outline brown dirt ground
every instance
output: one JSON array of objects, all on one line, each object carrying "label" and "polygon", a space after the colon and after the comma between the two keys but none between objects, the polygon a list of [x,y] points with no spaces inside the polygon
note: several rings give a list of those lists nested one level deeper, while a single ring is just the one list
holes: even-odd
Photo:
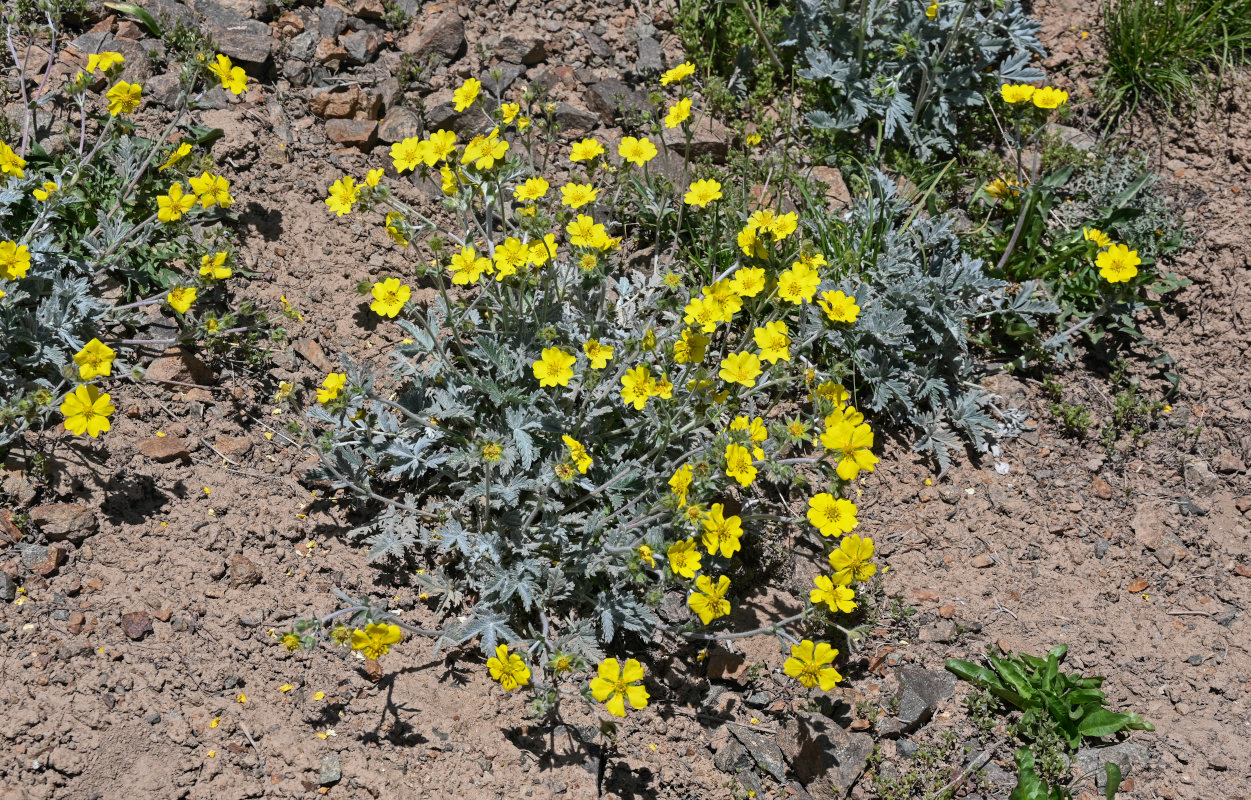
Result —
[{"label": "brown dirt ground", "polygon": [[[115,430],[99,445],[49,432],[48,445],[64,465],[40,491],[40,502],[81,501],[98,507],[100,526],[50,579],[26,577],[27,603],[0,607],[0,798],[291,797],[315,795],[323,757],[336,753],[344,776],[325,797],[389,798],[436,792],[461,797],[594,797],[602,773],[604,797],[728,797],[727,777],[713,766],[713,745],[726,735],[715,715],[769,733],[795,696],[779,672],[783,655],[773,640],[744,642],[745,658],[768,665],[763,677],[701,707],[711,688],[700,662],[657,661],[650,665],[653,706],[623,723],[617,746],[600,751],[576,741],[596,720],[586,713],[558,733],[526,725],[522,699],[491,684],[476,651],[434,653],[422,642],[406,643],[387,657],[381,681],[341,649],[288,654],[266,633],[297,616],[334,609],[331,586],[393,598],[410,622],[437,622],[412,587],[365,564],[363,551],[342,537],[348,522],[336,503],[315,497],[292,476],[308,458],[280,435],[291,414],[274,414],[268,399],[277,381],[295,378],[308,391],[325,371],[285,348],[263,381],[224,369],[208,391],[120,390]],[[1168,176],[1164,191],[1186,214],[1197,241],[1174,267],[1193,282],[1151,328],[1184,370],[1181,395],[1148,444],[1114,460],[1096,444],[1061,437],[1036,380],[998,380],[997,388],[1039,420],[1039,430],[1005,446],[1006,475],[970,462],[925,486],[931,471],[904,448],[888,443],[877,472],[863,484],[861,528],[878,541],[886,591],[918,609],[911,622],[883,627],[848,668],[839,701],[885,705],[899,663],[938,668],[945,657],[975,658],[990,643],[1035,653],[1067,641],[1071,666],[1107,676],[1112,705],[1139,711],[1159,729],[1133,738],[1151,749],[1149,765],[1135,767],[1129,798],[1243,797],[1251,778],[1243,753],[1251,692],[1247,612],[1251,604],[1251,483],[1236,462],[1251,462],[1251,381],[1247,376],[1251,299],[1246,188],[1251,182],[1251,115],[1245,93],[1234,93],[1211,121],[1145,127],[1136,134]],[[228,132],[215,153],[228,162],[242,216],[240,258],[257,273],[242,291],[277,313],[283,295],[304,315],[286,326],[292,342],[313,339],[331,359],[381,357],[399,337],[394,326],[375,323],[353,293],[357,282],[400,272],[403,262],[378,227],[356,217],[335,221],[321,202],[332,179],[384,164],[384,151],[335,150],[299,97],[279,84],[251,89],[242,102],[208,114]],[[1037,8],[1056,56],[1049,65],[1080,87],[1092,44],[1077,35],[1090,16],[1067,1]],[[561,3],[563,31],[580,31],[602,21],[607,42],[620,45],[637,12],[633,6],[570,9]],[[481,18],[468,13],[470,53],[440,81],[450,85],[483,65],[474,47],[505,14],[494,6]],[[1072,365],[1060,375],[1070,395],[1106,417],[1110,406],[1101,380]],[[155,464],[136,445],[160,430],[194,447],[187,463]],[[971,730],[956,696],[918,738]],[[123,614],[150,614],[154,631],[136,642],[122,630]],[[547,63],[584,67],[592,58],[576,40]],[[770,704],[755,710],[730,698],[763,690]],[[864,668],[870,655],[886,659],[875,673]],[[522,8],[510,20],[532,22],[535,14]],[[801,589],[801,568],[782,590]],[[227,465],[208,445],[236,454]],[[663,42],[671,63],[677,46],[670,35]]]}]

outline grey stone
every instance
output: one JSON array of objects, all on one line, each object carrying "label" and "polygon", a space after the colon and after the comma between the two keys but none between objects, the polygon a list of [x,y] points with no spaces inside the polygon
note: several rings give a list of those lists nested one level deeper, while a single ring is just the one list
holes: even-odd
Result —
[{"label": "grey stone", "polygon": [[925,627],[920,632],[920,640],[925,642],[944,643],[953,642],[957,635],[956,624],[950,620],[941,620],[932,625]]},{"label": "grey stone", "polygon": [[906,666],[900,668],[899,679],[898,710],[896,714],[906,731],[911,731],[929,721],[940,703],[954,694],[957,677],[947,670],[931,670],[915,667]]},{"label": "grey stone", "polygon": [[585,32],[584,37],[587,44],[594,55],[605,59],[612,58],[613,54],[612,48],[599,36],[592,32]]},{"label": "grey stone", "polygon": [[317,21],[317,39],[334,39],[346,29],[346,13],[340,6],[326,5],[318,10]]},{"label": "grey stone", "polygon": [[377,132],[379,140],[389,143],[395,143],[407,138],[420,135],[421,131],[420,118],[412,111],[403,107],[399,107],[389,110],[380,124]]},{"label": "grey stone", "polygon": [[777,742],[794,775],[812,795],[819,797],[841,797],[847,794],[863,772],[874,747],[873,736],[863,733],[845,731],[831,720],[819,714],[798,712],[779,726]]},{"label": "grey stone", "polygon": [[623,113],[641,112],[646,113],[651,109],[645,93],[633,88],[619,80],[610,78],[597,82],[590,86],[585,98],[588,108],[599,114],[604,124],[611,125],[617,117]]},{"label": "grey stone", "polygon": [[1062,142],[1081,152],[1089,151],[1096,146],[1097,141],[1094,137],[1079,129],[1055,123],[1050,123],[1045,127],[1048,133],[1057,134]]},{"label": "grey stone", "polygon": [[579,134],[588,132],[599,126],[600,118],[594,114],[565,102],[558,102],[553,113],[553,118],[563,132],[571,134]]},{"label": "grey stone", "polygon": [[[525,67],[518,64],[503,62],[483,72],[479,78],[484,91],[492,95],[502,95],[526,71]],[[498,70],[500,76],[498,81],[492,73]]]},{"label": "grey stone", "polygon": [[371,31],[359,31],[340,37],[340,43],[348,53],[352,63],[359,65],[366,64],[373,60],[379,49],[379,40],[377,35]]},{"label": "grey stone", "polygon": [[1095,548],[1095,554],[1096,558],[1102,559],[1106,554],[1110,546],[1110,544],[1108,540],[1101,536],[1096,539]]},{"label": "grey stone", "polygon": [[176,0],[143,0],[138,4],[151,14],[161,27],[163,32],[167,33],[175,27],[180,24],[186,27],[194,27],[198,21],[194,12],[186,5]]},{"label": "grey stone", "polygon": [[1148,763],[1150,755],[1149,750],[1143,745],[1127,741],[1106,747],[1080,749],[1075,756],[1075,761],[1081,773],[1094,772],[1098,786],[1102,789],[1106,780],[1105,764],[1110,762],[1116,764],[1121,770],[1123,776],[1128,776],[1135,765],[1144,765]]},{"label": "grey stone", "polygon": [[5,572],[0,572],[0,601],[7,602],[12,602],[16,597],[16,591],[17,587],[14,581]]},{"label": "grey stone", "polygon": [[721,747],[715,753],[713,761],[715,767],[723,772],[731,774],[751,768],[755,762],[745,746],[735,737],[729,736]]},{"label": "grey stone", "polygon": [[242,20],[230,25],[211,28],[210,33],[218,51],[229,57],[247,70],[264,71],[270,64],[273,48],[273,43],[268,25],[252,20]]},{"label": "grey stone", "polygon": [[644,36],[638,40],[638,59],[635,66],[635,72],[640,76],[649,78],[657,75],[664,69],[663,58],[663,51],[660,43],[650,36]]},{"label": "grey stone", "polygon": [[544,40],[536,31],[505,32],[497,40],[491,50],[500,60],[527,65],[533,65],[546,61],[547,53]]},{"label": "grey stone", "polygon": [[459,15],[451,9],[425,21],[399,43],[400,50],[416,56],[422,60],[431,55],[445,63],[451,63],[460,57],[467,48],[464,23]]},{"label": "grey stone", "polygon": [[730,133],[722,124],[707,114],[697,119],[691,131],[691,138],[689,144],[681,128],[665,128],[663,135],[665,144],[680,153],[684,153],[691,159],[708,157],[715,163],[723,162],[727,154]]},{"label": "grey stone", "polygon": [[48,558],[49,552],[48,548],[44,546],[31,544],[23,545],[19,544],[20,552],[20,560],[23,566],[29,570],[40,564],[44,563]]},{"label": "grey stone", "polygon": [[107,32],[85,33],[69,43],[68,48],[84,54],[93,54],[101,52],[104,48],[104,45],[112,39],[111,34]]},{"label": "grey stone", "polygon": [[326,786],[337,783],[342,778],[340,762],[338,756],[334,754],[329,754],[324,756],[319,776],[319,785]]},{"label": "grey stone", "polygon": [[751,759],[752,763],[762,768],[778,781],[783,783],[786,779],[786,767],[783,753],[774,738],[768,735],[737,726],[733,726],[730,733],[744,746]]},{"label": "grey stone", "polygon": [[1208,463],[1201,460],[1187,463],[1183,470],[1183,477],[1188,487],[1202,491],[1211,489],[1217,484],[1219,479],[1212,473]]},{"label": "grey stone", "polygon": [[168,109],[172,109],[177,105],[180,92],[180,86],[179,75],[177,71],[173,71],[151,77],[143,86],[143,97],[150,102]]},{"label": "grey stone", "polygon": [[315,31],[307,30],[292,38],[287,44],[287,57],[302,61],[308,61],[313,59],[319,39]]}]

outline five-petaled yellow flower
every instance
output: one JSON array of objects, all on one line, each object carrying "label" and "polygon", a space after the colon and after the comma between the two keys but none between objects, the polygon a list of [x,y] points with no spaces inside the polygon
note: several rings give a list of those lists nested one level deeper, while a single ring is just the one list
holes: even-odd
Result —
[{"label": "five-petaled yellow flower", "polygon": [[732,353],[721,361],[719,375],[724,380],[730,383],[737,383],[749,388],[756,386],[756,379],[761,373],[760,359],[752,352]]},{"label": "five-petaled yellow flower", "polygon": [[425,161],[425,155],[428,148],[427,144],[418,137],[409,137],[391,145],[390,154],[396,170],[400,173],[414,169]]},{"label": "five-petaled yellow flower", "polygon": [[366,659],[375,660],[389,652],[390,645],[398,643],[402,638],[402,633],[399,626],[387,623],[371,623],[366,626],[365,631],[353,630],[351,636],[351,650],[362,652]]},{"label": "five-petaled yellow flower", "polygon": [[693,469],[691,464],[685,463],[672,475],[668,482],[671,492],[677,499],[680,508],[686,506],[689,490],[693,481]]},{"label": "five-petaled yellow flower", "polygon": [[715,503],[704,516],[702,523],[703,534],[702,543],[710,555],[715,555],[719,552],[724,558],[730,558],[741,549],[740,540],[742,535],[741,518],[736,515],[724,517],[724,504]]},{"label": "five-petaled yellow flower", "polygon": [[107,51],[88,55],[86,68],[86,72],[92,73],[97,70],[107,73],[115,68],[123,65],[125,60],[123,54],[113,51]]},{"label": "five-petaled yellow flower", "polygon": [[459,285],[467,285],[476,282],[484,272],[489,273],[494,270],[490,259],[484,256],[478,256],[474,247],[462,247],[460,251],[452,256],[450,267],[453,283]]},{"label": "five-petaled yellow flower", "polygon": [[543,349],[540,359],[535,361],[532,366],[534,377],[539,380],[540,387],[568,386],[569,382],[573,376],[572,366],[576,360],[576,356],[559,348],[552,347]]},{"label": "five-petaled yellow flower", "polygon": [[579,184],[570,182],[561,187],[562,203],[570,208],[577,209],[597,200],[598,191],[591,183]]},{"label": "five-petaled yellow flower", "polygon": [[67,394],[60,408],[66,429],[76,435],[87,435],[95,439],[102,433],[110,430],[110,422],[108,418],[115,410],[110,401],[110,395],[99,391],[95,386],[79,385],[74,391]]},{"label": "five-petaled yellow flower", "polygon": [[1129,250],[1128,246],[1123,244],[1114,244],[1096,256],[1096,265],[1100,271],[1100,275],[1110,283],[1127,282],[1138,274],[1138,266],[1141,262],[1136,250]]},{"label": "five-petaled yellow flower", "polygon": [[808,501],[807,519],[822,535],[827,537],[838,533],[843,534],[850,533],[858,524],[856,505],[850,501],[823,492],[816,495]]},{"label": "five-petaled yellow flower", "polygon": [[644,669],[636,659],[628,659],[623,668],[615,658],[607,658],[598,666],[598,676],[590,681],[590,686],[593,697],[598,701],[605,702],[609,714],[618,717],[625,717],[625,705],[627,701],[636,710],[645,708],[648,704],[649,694],[641,684],[645,676]]},{"label": "five-petaled yellow flower", "polygon": [[570,457],[578,471],[582,474],[585,474],[593,462],[593,458],[588,454],[583,444],[567,435],[563,435],[562,440],[569,449],[570,453]]},{"label": "five-petaled yellow flower", "polygon": [[382,281],[374,283],[371,290],[374,299],[370,306],[373,311],[381,316],[392,318],[397,316],[411,297],[411,288],[401,283],[398,278],[388,278]]},{"label": "five-petaled yellow flower", "polygon": [[486,662],[492,678],[500,683],[503,689],[510,691],[529,684],[531,672],[520,656],[514,653],[510,653],[507,646],[501,644],[496,647],[495,651],[496,655]]},{"label": "five-petaled yellow flower", "polygon": [[1068,92],[1051,87],[1043,87],[1034,92],[1031,99],[1036,107],[1044,109],[1054,109],[1066,103],[1069,97]]},{"label": "five-petaled yellow flower", "polygon": [[176,183],[171,185],[166,195],[158,196],[158,219],[162,222],[169,223],[180,219],[195,206],[197,198],[194,194],[185,193],[181,183]]},{"label": "five-petaled yellow flower", "polygon": [[667,555],[673,573],[685,578],[693,578],[696,572],[700,570],[702,555],[698,550],[693,537],[677,542],[668,548]]},{"label": "five-petaled yellow flower", "polygon": [[856,424],[843,420],[829,426],[821,436],[821,443],[827,449],[837,454],[839,459],[836,469],[839,478],[846,481],[853,480],[861,470],[872,472],[879,459],[871,452],[874,440],[873,431],[867,423]]},{"label": "five-petaled yellow flower", "polygon": [[696,580],[696,592],[692,593],[688,599],[688,605],[700,618],[702,623],[706,625],[718,618],[728,615],[731,610],[731,603],[724,597],[730,586],[730,579],[724,575],[720,576],[715,586],[708,575],[701,575]]},{"label": "five-petaled yellow flower", "polygon": [[818,575],[814,577],[815,588],[810,591],[810,601],[815,605],[826,604],[831,612],[837,612],[850,613],[856,609],[855,592],[846,585],[837,583],[830,576]]},{"label": "five-petaled yellow flower", "polygon": [[830,553],[828,560],[834,572],[834,582],[845,585],[854,581],[861,582],[866,581],[876,573],[877,567],[868,560],[874,555],[874,544],[872,539],[867,537],[863,538],[855,533],[841,540],[839,547]]},{"label": "five-petaled yellow flower", "polygon": [[591,161],[604,154],[605,150],[601,143],[592,138],[586,138],[573,144],[571,148],[570,160],[574,162]]},{"label": "five-petaled yellow flower", "polygon": [[247,77],[243,69],[233,65],[230,58],[219,53],[216,57],[216,62],[207,68],[220,80],[222,87],[236,95],[242,94],[246,89]]},{"label": "five-petaled yellow flower", "polygon": [[16,154],[6,142],[0,141],[0,173],[13,176],[19,178],[25,178],[24,169],[27,161]]},{"label": "five-petaled yellow flower", "polygon": [[683,98],[670,107],[664,120],[665,127],[674,129],[690,118],[692,101],[688,98]]},{"label": "five-petaled yellow flower", "polygon": [[158,171],[163,171],[173,166],[187,157],[192,152],[192,145],[187,142],[181,142],[177,147],[172,150],[164,163],[158,169]]},{"label": "five-petaled yellow flower", "polygon": [[854,297],[846,295],[841,291],[825,291],[817,304],[823,309],[828,319],[836,323],[845,324],[854,324],[861,310]]},{"label": "five-petaled yellow flower", "polygon": [[347,382],[345,373],[332,373],[328,374],[322,383],[321,387],[317,389],[317,402],[321,404],[325,404],[334,400],[338,397],[339,392],[345,387]]},{"label": "five-petaled yellow flower", "polygon": [[29,248],[25,243],[20,245],[13,241],[0,242],[0,278],[7,280],[17,280],[25,277],[31,265],[31,258]]},{"label": "five-petaled yellow flower", "polygon": [[689,62],[683,62],[662,74],[660,81],[662,86],[680,82],[694,73],[695,69],[694,65]]},{"label": "five-petaled yellow flower", "polygon": [[639,138],[627,136],[622,139],[618,147],[618,154],[625,162],[632,163],[641,167],[655,157],[658,152],[656,147],[647,137]]},{"label": "five-petaled yellow flower", "polygon": [[74,355],[73,359],[79,370],[79,375],[82,380],[89,380],[100,375],[111,376],[112,364],[116,354],[114,350],[101,342],[97,338],[93,338],[80,350]]},{"label": "five-petaled yellow flower", "polygon": [[1083,238],[1087,241],[1093,242],[1099,248],[1106,248],[1113,244],[1109,235],[1095,228],[1083,228]]},{"label": "five-petaled yellow flower", "polygon": [[361,189],[356,183],[355,179],[349,176],[345,176],[332,184],[329,190],[328,196],[325,200],[325,204],[340,217],[351,212],[353,204],[357,201]]},{"label": "five-petaled yellow flower", "polygon": [[119,81],[107,92],[109,114],[113,116],[133,112],[140,103],[142,96],[142,85]]},{"label": "five-petaled yellow flower", "polygon": [[816,643],[806,639],[800,643],[791,647],[791,657],[784,662],[784,672],[807,688],[820,687],[822,691],[830,691],[843,678],[831,665],[839,651],[826,643]]},{"label": "five-petaled yellow flower", "polygon": [[229,192],[229,183],[224,177],[205,172],[200,177],[189,177],[189,182],[193,191],[199,196],[200,203],[203,208],[209,208],[215,206],[225,209],[230,207],[233,203],[233,199]]},{"label": "five-petaled yellow flower", "polygon": [[796,305],[811,302],[820,283],[820,277],[816,270],[800,262],[795,262],[791,267],[780,274],[778,280],[778,294],[781,299]]},{"label": "five-petaled yellow flower", "polygon": [[197,295],[197,289],[193,287],[175,287],[168,292],[167,301],[171,308],[181,314],[186,314],[196,299]]},{"label": "five-petaled yellow flower", "polygon": [[604,345],[596,339],[590,339],[584,343],[583,348],[584,352],[590,361],[592,369],[602,369],[606,367],[609,360],[613,358],[614,352],[614,348],[610,346]]},{"label": "five-petaled yellow flower", "polygon": [[684,202],[688,205],[699,208],[703,208],[708,204],[722,197],[721,184],[717,181],[710,178],[693,182],[684,196]]},{"label": "five-petaled yellow flower", "polygon": [[734,479],[743,487],[751,486],[757,474],[757,470],[753,465],[752,453],[746,448],[738,444],[732,443],[727,446],[725,453],[726,463],[726,475]]},{"label": "five-petaled yellow flower", "polygon": [[462,112],[473,104],[479,96],[482,86],[481,82],[475,78],[470,77],[459,88],[455,90],[453,97],[456,112]]},{"label": "five-petaled yellow flower", "polygon": [[647,365],[641,365],[627,371],[621,378],[622,387],[621,396],[624,403],[632,406],[637,410],[642,410],[650,397],[654,394],[655,382]]},{"label": "five-petaled yellow flower", "polygon": [[549,188],[549,183],[543,177],[534,177],[528,179],[521,185],[514,188],[514,197],[518,200],[523,202],[530,203],[538,200],[545,196]]},{"label": "five-petaled yellow flower", "polygon": [[761,352],[760,359],[774,365],[778,360],[790,361],[789,347],[791,343],[788,326],[782,321],[773,321],[768,323],[762,328],[756,328],[753,332],[754,341]]},{"label": "five-petaled yellow flower", "polygon": [[216,280],[222,280],[232,277],[232,268],[227,265],[228,252],[219,251],[213,254],[206,254],[201,256],[199,275]]},{"label": "five-petaled yellow flower", "polygon": [[1037,90],[1037,88],[1028,84],[1003,84],[1000,89],[1001,96],[1004,101],[1010,104],[1030,101]]}]

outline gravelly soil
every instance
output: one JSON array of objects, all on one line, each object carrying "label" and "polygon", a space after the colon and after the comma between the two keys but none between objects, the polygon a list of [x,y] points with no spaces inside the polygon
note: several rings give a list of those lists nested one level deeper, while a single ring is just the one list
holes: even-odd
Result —
[{"label": "gravelly soil", "polygon": [[[437,622],[413,588],[365,564],[362,551],[341,537],[349,522],[336,503],[315,497],[293,477],[309,456],[287,443],[269,397],[280,379],[312,387],[341,353],[357,359],[380,356],[400,337],[392,325],[376,324],[354,293],[357,282],[396,273],[403,263],[380,230],[355,218],[335,221],[321,202],[330,180],[384,164],[384,146],[367,155],[330,143],[298,91],[280,82],[251,89],[242,102],[204,113],[204,122],[228,130],[214,154],[228,162],[242,216],[241,260],[258,273],[243,291],[277,313],[283,295],[303,316],[286,324],[293,346],[278,353],[264,378],[223,369],[214,386],[187,391],[121,389],[118,420],[104,444],[86,444],[52,432],[53,453],[65,463],[34,502],[82,502],[99,509],[98,527],[50,578],[22,577],[28,601],[0,606],[0,798],[287,797],[314,795],[333,755],[343,776],[325,796],[390,798],[430,792],[469,797],[726,797],[729,777],[713,763],[726,749],[730,728],[772,735],[797,697],[780,672],[783,655],[772,639],[746,640],[743,663],[767,666],[750,677],[717,654],[651,662],[653,707],[626,720],[614,748],[594,745],[595,718],[577,714],[558,732],[526,725],[522,700],[491,683],[476,652],[433,653],[424,642],[406,643],[387,658],[381,680],[340,649],[288,654],[267,634],[294,616],[334,609],[330,586],[392,597],[412,622]],[[1127,797],[1236,797],[1251,783],[1240,745],[1247,740],[1251,675],[1246,614],[1251,601],[1251,481],[1251,380],[1247,375],[1251,298],[1246,194],[1251,145],[1247,96],[1235,93],[1213,120],[1136,130],[1168,177],[1164,189],[1192,226],[1196,244],[1174,267],[1193,282],[1152,327],[1184,371],[1181,393],[1144,444],[1113,458],[1096,442],[1063,438],[1035,378],[997,379],[995,388],[1037,420],[1038,430],[1004,447],[1007,475],[986,464],[965,464],[938,479],[905,449],[888,443],[877,472],[863,484],[861,528],[874,537],[887,572],[883,588],[919,612],[903,623],[883,617],[876,635],[846,669],[836,716],[850,724],[857,702],[887,707],[900,664],[940,668],[943,657],[975,658],[989,644],[1036,653],[1067,641],[1070,666],[1106,676],[1111,702],[1155,721],[1158,732],[1131,737],[1149,749],[1149,761],[1133,766]],[[489,65],[475,47],[500,30],[538,26],[549,43],[545,69],[557,74],[556,98],[584,108],[587,81],[635,63],[637,8],[546,3],[541,9],[461,11],[470,44],[466,56],[431,81],[438,91]],[[1079,37],[1089,18],[1062,3],[1037,8],[1055,57],[1047,64],[1080,93],[1093,42]],[[1105,417],[1111,411],[1105,382],[1076,364],[1060,372],[1068,396]],[[971,735],[958,693],[915,738],[932,739],[945,730]],[[186,443],[188,458],[156,464],[140,450],[159,431]],[[809,580],[802,566],[760,605],[784,606]],[[655,35],[668,64],[677,63],[676,41],[662,27]],[[603,57],[580,32],[594,30],[612,52]],[[760,795],[797,793],[764,777]],[[0,564],[18,576],[16,552],[0,550]],[[412,186],[413,200],[429,196],[430,187]],[[1010,753],[1003,747],[994,760],[1010,768]]]}]

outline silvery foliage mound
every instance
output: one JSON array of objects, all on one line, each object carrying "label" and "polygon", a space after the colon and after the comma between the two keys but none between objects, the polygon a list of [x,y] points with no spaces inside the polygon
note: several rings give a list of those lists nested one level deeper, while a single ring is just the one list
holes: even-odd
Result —
[{"label": "silvery foliage mound", "polygon": [[863,282],[855,294],[866,310],[859,325],[847,337],[859,383],[858,406],[875,419],[887,419],[896,430],[916,430],[915,450],[933,455],[944,472],[950,464],[952,453],[970,445],[978,452],[996,454],[996,441],[1019,433],[1025,417],[1019,410],[997,407],[998,398],[977,383],[987,369],[972,350],[969,334],[1000,315],[1034,325],[1060,311],[1035,280],[1015,285],[987,276],[982,261],[963,253],[950,214],[910,219],[910,206],[898,197],[893,181],[879,171],[870,172],[869,193],[852,207],[844,221],[826,216],[814,225],[814,238],[820,243],[850,227]]},{"label": "silvery foliage mound", "polygon": [[1045,55],[1037,35],[1042,26],[1028,16],[1016,0],[976,0],[940,3],[935,20],[927,18],[925,0],[795,0],[788,24],[789,39],[782,44],[798,47],[799,76],[817,83],[817,89],[827,107],[811,111],[807,118],[814,127],[827,130],[878,132],[878,122],[884,139],[903,138],[923,159],[933,151],[950,152],[954,147],[961,110],[983,104],[985,94],[1004,82],[1041,81],[1044,73],[1028,65],[1033,55]]}]

